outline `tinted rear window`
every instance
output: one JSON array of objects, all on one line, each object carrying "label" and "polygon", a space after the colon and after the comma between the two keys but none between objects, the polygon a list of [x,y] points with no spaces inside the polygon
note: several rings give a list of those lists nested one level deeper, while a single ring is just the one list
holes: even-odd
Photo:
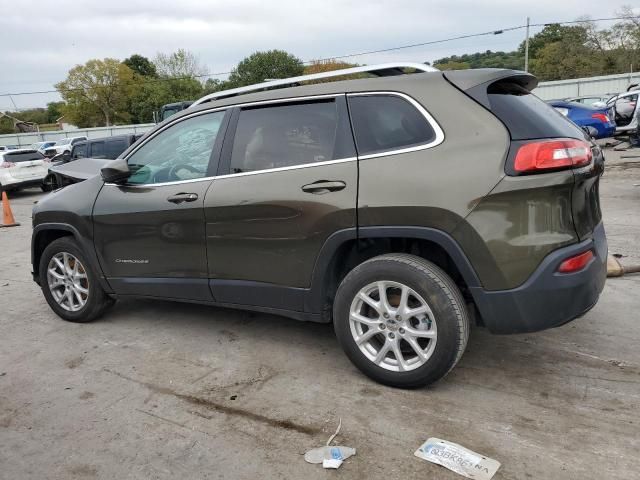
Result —
[{"label": "tinted rear window", "polygon": [[424,116],[412,105],[407,101],[397,96],[385,95],[365,95],[349,97],[349,106],[352,117],[358,153],[362,155],[385,152],[429,143],[435,139],[435,132]]},{"label": "tinted rear window", "polygon": [[32,151],[26,151],[12,153],[8,153],[4,154],[4,160],[8,162],[17,163],[38,160],[45,158],[39,151],[34,150]]},{"label": "tinted rear window", "polygon": [[487,92],[492,112],[503,122],[508,129],[513,140],[525,140],[529,139],[562,137],[577,138],[583,138],[584,134],[580,128],[522,86],[511,82],[496,82],[488,87]]}]

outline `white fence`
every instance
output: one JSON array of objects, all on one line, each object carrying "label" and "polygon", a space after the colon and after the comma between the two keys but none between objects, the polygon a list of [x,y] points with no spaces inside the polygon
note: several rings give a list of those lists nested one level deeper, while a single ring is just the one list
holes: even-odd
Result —
[{"label": "white fence", "polygon": [[84,128],[69,130],[50,131],[37,133],[25,133],[0,135],[0,145],[4,145],[22,147],[27,147],[36,142],[52,140],[53,141],[69,137],[86,136],[89,138],[96,138],[127,134],[138,134],[147,132],[156,125],[152,123],[148,124],[141,124],[121,126],[90,128]]},{"label": "white fence", "polygon": [[555,81],[540,82],[534,93],[543,100],[559,99],[589,95],[599,95],[614,94],[626,91],[628,86],[633,83],[640,84],[640,72],[636,73],[621,74]]}]

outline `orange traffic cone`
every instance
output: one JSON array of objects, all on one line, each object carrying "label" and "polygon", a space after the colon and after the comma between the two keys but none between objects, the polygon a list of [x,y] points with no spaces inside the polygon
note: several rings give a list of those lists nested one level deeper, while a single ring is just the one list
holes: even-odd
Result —
[{"label": "orange traffic cone", "polygon": [[3,216],[3,223],[0,227],[6,227],[19,226],[20,224],[16,222],[11,209],[7,195],[5,191],[2,192]]}]

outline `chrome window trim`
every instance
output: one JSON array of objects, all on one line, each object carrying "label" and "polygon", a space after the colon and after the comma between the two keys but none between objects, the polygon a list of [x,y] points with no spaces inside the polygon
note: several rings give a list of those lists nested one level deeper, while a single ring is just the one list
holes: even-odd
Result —
[{"label": "chrome window trim", "polygon": [[390,91],[373,91],[365,92],[324,94],[298,97],[291,97],[242,103],[213,108],[200,111],[181,117],[169,123],[160,129],[133,150],[124,158],[128,161],[129,157],[158,134],[176,123],[196,116],[237,107],[242,107],[286,103],[327,98],[337,98],[344,95],[349,96],[397,96],[403,98],[411,104],[422,114],[433,129],[436,135],[433,141],[420,145],[377,153],[313,163],[251,171],[204,177],[200,178],[167,182],[139,184],[123,184],[105,183],[105,186],[125,186],[129,188],[145,188],[185,184],[244,176],[270,173],[343,163],[417,151],[435,147],[444,141],[444,132],[436,121],[422,105],[409,95],[403,93]]},{"label": "chrome window trim", "polygon": [[396,96],[402,98],[407,101],[417,109],[423,116],[435,132],[435,137],[431,142],[415,146],[362,155],[358,155],[359,160],[364,160],[386,156],[413,152],[435,147],[441,144],[444,140],[445,136],[441,127],[429,112],[417,101],[412,97],[404,93],[389,91],[373,91],[369,92],[365,92],[347,93],[347,97],[366,96]]},{"label": "chrome window trim", "polygon": [[[127,161],[134,153],[164,130],[184,120],[200,115],[206,114],[238,107],[244,107],[284,103],[289,103],[310,100],[330,98],[337,98],[346,94],[344,93],[335,93],[296,97],[291,97],[258,101],[240,103],[219,107],[215,107],[190,114],[176,119],[161,128],[130,152],[123,159]],[[216,176],[211,176],[194,179],[155,183],[135,184],[123,184],[105,183],[105,186],[116,186],[139,187],[162,186],[211,180],[215,178],[223,178],[273,172],[320,165],[356,160],[356,156],[352,158],[338,159],[323,162],[285,167],[280,167],[249,172],[245,172]]]}]

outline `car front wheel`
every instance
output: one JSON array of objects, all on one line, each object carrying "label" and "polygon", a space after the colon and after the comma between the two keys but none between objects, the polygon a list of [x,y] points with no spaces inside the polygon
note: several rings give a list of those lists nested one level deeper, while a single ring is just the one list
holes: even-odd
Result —
[{"label": "car front wheel", "polygon": [[370,259],[356,267],[341,281],[334,303],[334,326],[338,340],[350,360],[365,374],[378,382],[395,387],[412,388],[423,386],[434,382],[445,376],[459,361],[467,344],[469,333],[469,319],[465,304],[459,289],[446,273],[434,264],[420,257],[406,254],[387,254]]},{"label": "car front wheel", "polygon": [[70,237],[63,237],[54,241],[46,247],[40,259],[39,268],[40,283],[45,299],[54,312],[64,320],[76,322],[88,322],[98,317],[115,302],[103,291],[97,276],[87,261],[84,254],[74,239]]}]

